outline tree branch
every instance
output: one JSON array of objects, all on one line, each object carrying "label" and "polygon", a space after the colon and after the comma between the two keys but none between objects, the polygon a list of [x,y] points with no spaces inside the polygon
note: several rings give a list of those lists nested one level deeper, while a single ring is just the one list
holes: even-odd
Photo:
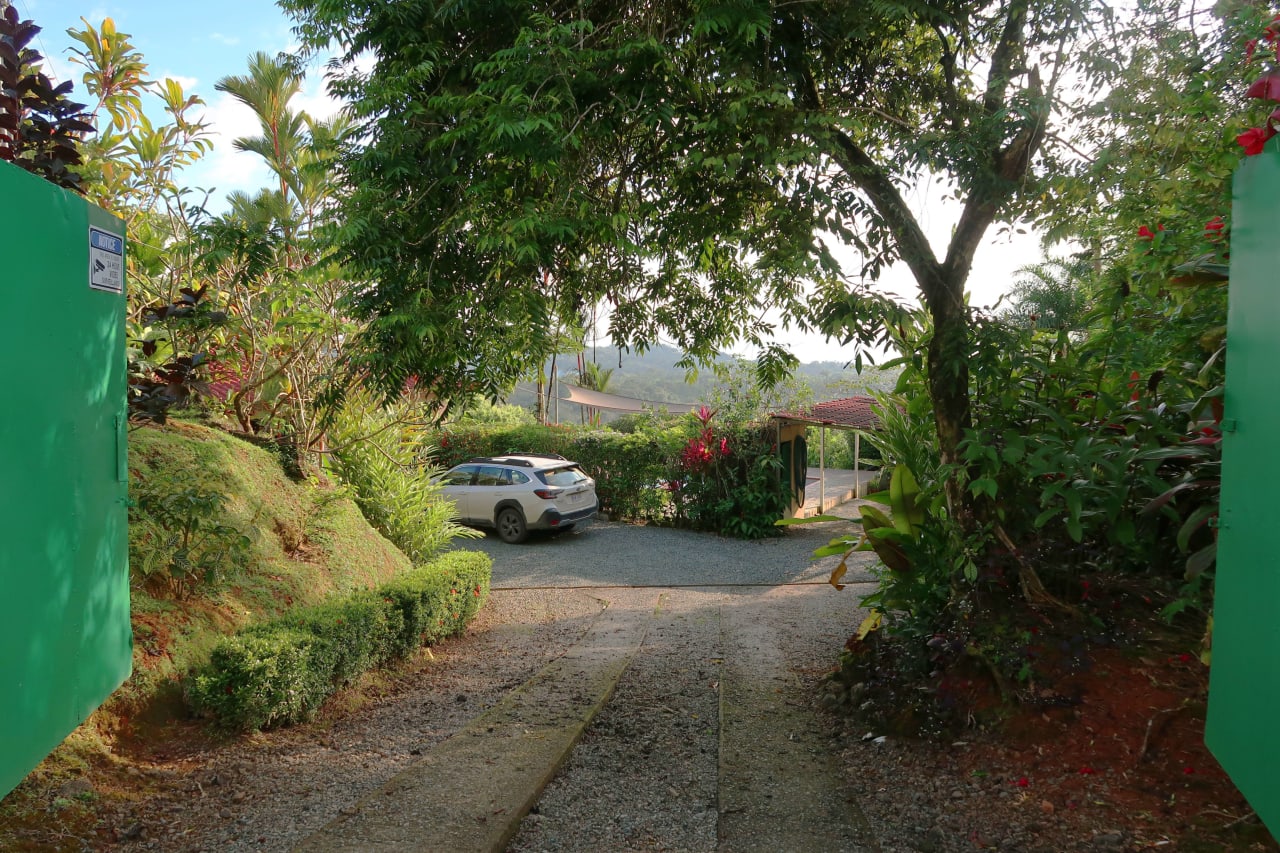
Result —
[{"label": "tree branch", "polygon": [[942,52],[941,64],[946,82],[945,94],[942,104],[943,111],[954,129],[959,129],[962,122],[959,106],[959,93],[957,87],[957,58],[948,38],[940,26],[932,22],[930,26],[938,37]]},{"label": "tree branch", "polygon": [[[992,171],[981,186],[973,187],[954,231],[945,262],[945,270],[949,280],[964,281],[971,269],[975,253],[983,235],[994,220],[1000,205],[1028,172],[1032,159],[1042,144],[1047,130],[1048,113],[1038,67],[1030,69],[1027,89],[1035,114],[1006,147],[992,153]],[[989,120],[994,120],[999,111],[1005,108],[1012,75],[1012,66],[1024,49],[1028,0],[1011,0],[1001,37],[992,56],[992,64],[982,108]]]},{"label": "tree branch", "polygon": [[986,115],[993,116],[1004,107],[1008,87],[1012,78],[1012,66],[1023,48],[1024,34],[1028,10],[1028,0],[1011,0],[1002,33],[993,53],[983,100],[983,108]]},{"label": "tree branch", "polygon": [[[888,174],[852,137],[840,130],[828,130],[827,134],[810,132],[811,136],[842,169],[869,200],[888,225],[900,257],[908,264],[927,302],[946,298],[947,292],[942,269],[925,234]],[[822,97],[810,68],[798,55],[792,55],[793,70],[797,83],[795,99],[804,112],[819,113],[823,111]],[[832,149],[824,145],[828,139],[835,144]]]}]

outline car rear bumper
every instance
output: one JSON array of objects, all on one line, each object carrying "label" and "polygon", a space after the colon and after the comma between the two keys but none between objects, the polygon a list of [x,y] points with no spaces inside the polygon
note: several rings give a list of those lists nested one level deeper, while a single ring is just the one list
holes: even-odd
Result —
[{"label": "car rear bumper", "polygon": [[562,513],[556,510],[547,510],[535,521],[529,524],[530,529],[548,529],[552,530],[571,525],[577,526],[587,523],[595,517],[599,507],[598,502],[589,507],[568,513]]}]

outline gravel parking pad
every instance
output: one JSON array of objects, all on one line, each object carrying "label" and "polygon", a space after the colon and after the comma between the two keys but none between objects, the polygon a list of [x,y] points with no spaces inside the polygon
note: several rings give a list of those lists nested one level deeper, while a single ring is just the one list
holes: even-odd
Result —
[{"label": "gravel parking pad", "polygon": [[[597,522],[561,535],[533,535],[522,546],[507,545],[490,532],[481,540],[458,540],[457,548],[482,551],[494,558],[493,581],[494,588],[602,586],[625,585],[665,587],[825,582],[839,557],[812,560],[812,552],[838,534],[856,531],[856,525],[835,522],[791,527],[782,538],[746,541],[686,530],[649,527],[611,522]],[[872,579],[864,570],[851,569],[847,582]],[[850,561],[862,566],[870,561]]]}]

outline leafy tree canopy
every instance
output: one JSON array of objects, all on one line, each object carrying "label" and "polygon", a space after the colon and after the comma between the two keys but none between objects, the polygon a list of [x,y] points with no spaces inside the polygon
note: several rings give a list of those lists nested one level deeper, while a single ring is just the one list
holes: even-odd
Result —
[{"label": "leafy tree canopy", "polygon": [[[777,308],[788,323],[815,324],[850,341],[875,342],[884,325],[867,321],[868,293],[845,280],[831,250],[833,240],[856,248],[868,278],[899,257],[911,267],[936,324],[930,351],[931,390],[946,448],[953,448],[968,417],[963,286],[983,232],[996,218],[1020,215],[1031,166],[1044,140],[1052,95],[1085,12],[1076,2],[1033,0],[850,3],[844,0],[619,3],[614,0],[538,4],[505,0],[283,0],[307,46],[317,50],[338,45],[333,92],[350,101],[360,132],[341,160],[350,189],[338,232],[346,261],[368,284],[353,299],[355,313],[369,320],[361,364],[387,392],[396,392],[412,374],[428,380],[444,397],[472,391],[495,393],[548,350],[554,316],[573,315],[597,299],[610,303],[613,340],[645,348],[662,336],[701,360],[737,336],[758,344],[771,330],[763,311]],[[945,253],[935,253],[904,199],[902,190],[928,173],[948,178],[964,208]],[[773,346],[759,360],[766,376],[782,374],[794,361]],[[815,311],[803,288],[814,281],[825,288]]]}]

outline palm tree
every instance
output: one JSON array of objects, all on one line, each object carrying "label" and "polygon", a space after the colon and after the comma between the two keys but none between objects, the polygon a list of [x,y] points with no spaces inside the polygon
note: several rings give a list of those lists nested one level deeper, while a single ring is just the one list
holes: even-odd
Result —
[{"label": "palm tree", "polygon": [[[602,393],[606,392],[610,379],[614,372],[615,368],[601,368],[597,363],[586,361],[580,354],[579,363],[578,384],[583,388],[597,391]],[[582,418],[584,423],[589,422],[598,426],[601,418],[599,409],[585,406],[582,409]]]},{"label": "palm tree", "polygon": [[1028,324],[1035,329],[1047,331],[1071,331],[1084,328],[1089,305],[1088,284],[1092,276],[1092,270],[1087,260],[1052,258],[1039,263],[1021,267],[1009,295],[1011,304],[1001,315],[1018,324]]},{"label": "palm tree", "polygon": [[249,72],[245,75],[227,75],[216,82],[215,89],[229,94],[256,113],[262,129],[262,136],[238,138],[232,143],[237,150],[252,152],[262,157],[278,176],[280,194],[287,199],[291,190],[289,178],[295,173],[298,153],[306,143],[307,120],[304,112],[291,110],[290,101],[302,91],[302,77],[284,64],[259,50],[249,58]]},{"label": "palm tree", "polygon": [[336,179],[330,164],[350,129],[349,119],[318,120],[290,104],[302,92],[303,77],[284,62],[259,51],[249,58],[247,74],[222,77],[215,86],[252,110],[259,120],[261,135],[236,138],[235,149],[259,155],[275,175],[275,185],[253,194],[233,193],[228,196],[230,211],[206,226],[206,262],[239,321],[225,348],[238,369],[240,385],[231,403],[244,429],[277,428],[282,420],[304,452],[322,437],[316,393],[332,366],[349,326],[339,305],[348,282],[316,234],[316,223],[336,197]]}]

